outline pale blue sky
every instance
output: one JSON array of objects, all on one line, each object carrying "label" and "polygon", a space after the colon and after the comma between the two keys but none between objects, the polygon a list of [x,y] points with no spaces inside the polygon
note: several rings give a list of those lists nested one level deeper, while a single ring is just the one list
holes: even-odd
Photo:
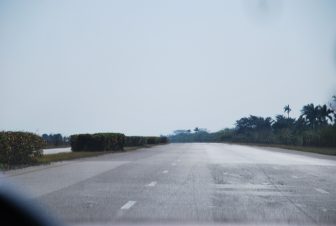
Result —
[{"label": "pale blue sky", "polygon": [[214,131],[227,127],[232,127],[237,119],[246,115],[274,116],[282,113],[284,105],[289,104],[293,109],[292,115],[297,117],[302,106],[308,103],[327,103],[336,90],[336,1],[308,0],[295,1],[291,0],[201,1],[153,1],[71,1],[0,1],[0,93],[1,99],[0,130],[22,130],[43,133],[62,133],[67,135],[80,132],[114,131],[134,135],[152,135],[167,134],[176,129],[191,129],[197,126]]}]

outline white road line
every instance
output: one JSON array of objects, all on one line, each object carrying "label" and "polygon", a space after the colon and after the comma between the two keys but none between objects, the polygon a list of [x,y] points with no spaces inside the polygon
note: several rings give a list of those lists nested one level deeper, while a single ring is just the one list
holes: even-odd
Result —
[{"label": "white road line", "polygon": [[129,201],[121,207],[121,210],[127,210],[131,208],[136,202],[137,201]]},{"label": "white road line", "polygon": [[155,181],[152,182],[146,185],[148,187],[152,187],[156,186],[157,182]]},{"label": "white road line", "polygon": [[168,173],[168,170],[164,170],[164,171],[161,172],[165,174]]},{"label": "white road line", "polygon": [[298,179],[299,177],[294,175],[290,176],[295,179]]},{"label": "white road line", "polygon": [[170,165],[175,166],[176,166],[176,163],[173,163]]},{"label": "white road line", "polygon": [[325,212],[329,211],[325,208],[322,208],[323,213],[324,212]]},{"label": "white road line", "polygon": [[324,190],[319,188],[315,188],[315,190],[323,194],[328,194],[330,193]]}]

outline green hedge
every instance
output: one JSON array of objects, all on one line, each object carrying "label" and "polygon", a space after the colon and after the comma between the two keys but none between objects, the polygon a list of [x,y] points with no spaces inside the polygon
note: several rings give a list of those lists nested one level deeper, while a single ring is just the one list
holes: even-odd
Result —
[{"label": "green hedge", "polygon": [[0,163],[4,166],[9,167],[15,165],[23,165],[32,163],[37,161],[35,159],[43,154],[42,148],[45,148],[45,143],[41,137],[35,134],[27,132],[0,132]]},{"label": "green hedge", "polygon": [[125,146],[131,147],[132,146],[142,146],[147,144],[147,138],[142,136],[127,136],[125,140]]},{"label": "green hedge", "polygon": [[141,136],[127,136],[125,142],[125,146],[142,146],[148,144],[164,144],[168,143],[168,138],[163,136],[159,137],[149,136],[151,137]]},{"label": "green hedge", "polygon": [[119,150],[123,150],[124,145],[125,141],[125,136],[124,134],[116,133],[98,133],[94,134],[82,134],[72,135],[70,138],[71,147],[72,151],[102,151]]},{"label": "green hedge", "polygon": [[168,143],[168,137],[157,137],[151,136],[153,137],[137,136],[127,136],[127,138],[124,134],[116,133],[97,133],[95,134],[82,134],[72,135],[70,138],[70,142],[72,151],[101,151],[118,150],[122,150],[124,146],[142,146],[148,144],[163,144]]},{"label": "green hedge", "polygon": [[162,136],[161,135],[159,143],[162,144],[166,144],[170,141],[168,141],[168,137]]},{"label": "green hedge", "polygon": [[159,137],[146,137],[147,139],[147,144],[159,144]]},{"label": "green hedge", "polygon": [[302,144],[305,146],[312,146],[331,147],[336,147],[336,125],[332,126],[330,126],[313,130],[308,130],[303,132],[302,135]]}]

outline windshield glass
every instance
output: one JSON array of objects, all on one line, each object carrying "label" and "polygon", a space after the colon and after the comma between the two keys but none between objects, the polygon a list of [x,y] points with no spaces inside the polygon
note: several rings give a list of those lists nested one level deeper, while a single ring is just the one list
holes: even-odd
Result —
[{"label": "windshield glass", "polygon": [[78,224],[117,224],[121,223],[142,224],[262,224],[319,225],[336,223],[336,180],[334,176],[336,169],[336,2],[327,0],[296,0],[158,1],[150,0],[100,1],[16,1],[0,1],[0,93],[1,99],[0,122],[0,180],[13,187],[23,196],[42,209],[39,214],[54,217],[67,225]]}]

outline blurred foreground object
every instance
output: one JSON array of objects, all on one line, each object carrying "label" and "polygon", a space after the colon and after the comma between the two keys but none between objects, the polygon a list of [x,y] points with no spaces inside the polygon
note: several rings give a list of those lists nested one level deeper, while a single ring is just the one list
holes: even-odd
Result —
[{"label": "blurred foreground object", "polygon": [[25,226],[23,225],[40,226],[51,226],[62,225],[54,219],[50,217],[39,207],[33,203],[33,201],[26,198],[21,194],[11,185],[7,183],[0,174],[0,213],[1,225],[6,226],[11,226],[18,225]]}]

